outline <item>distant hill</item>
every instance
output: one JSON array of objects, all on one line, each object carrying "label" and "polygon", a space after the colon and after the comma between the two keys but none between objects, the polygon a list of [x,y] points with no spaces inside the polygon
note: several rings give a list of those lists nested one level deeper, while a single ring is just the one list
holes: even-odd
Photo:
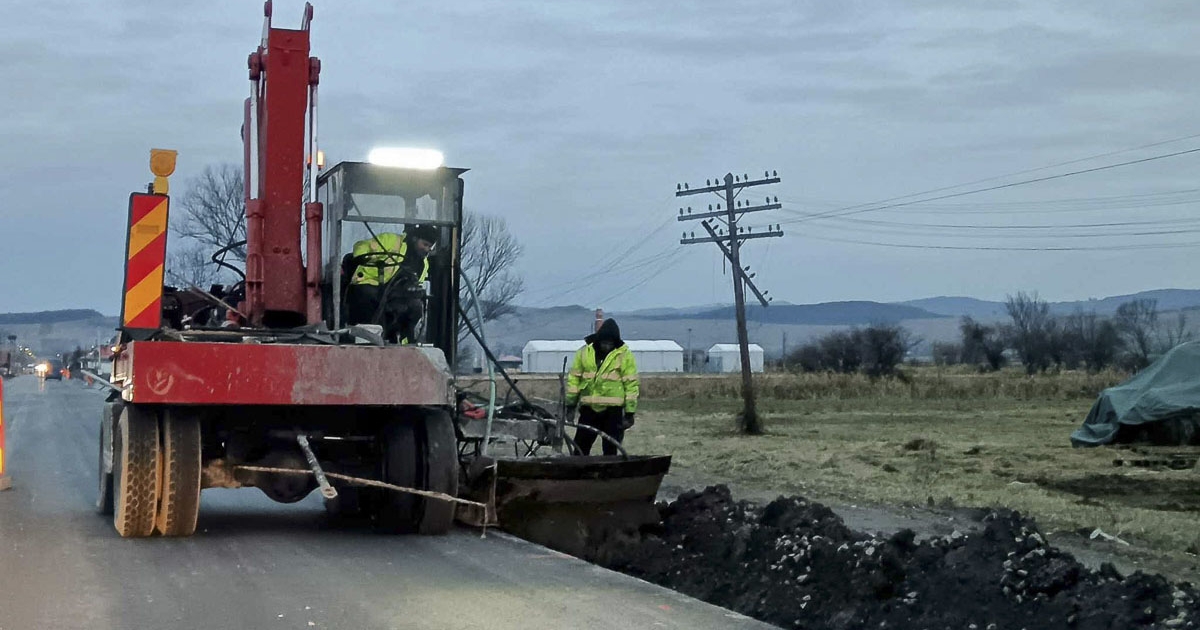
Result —
[{"label": "distant hill", "polygon": [[727,304],[709,304],[692,307],[663,307],[643,309],[631,311],[623,311],[618,313],[614,313],[614,316],[627,317],[675,317],[692,316],[698,313],[702,313],[728,306]]},{"label": "distant hill", "polygon": [[0,313],[0,325],[52,324],[81,321],[106,319],[104,315],[92,309],[67,309],[61,310],[15,313]]},{"label": "distant hill", "polygon": [[[803,305],[773,305],[767,308],[757,305],[748,305],[747,310],[747,321],[768,324],[815,325],[866,325],[874,323],[893,323],[905,320],[942,318],[947,316],[912,306],[865,301],[848,301]],[[689,313],[679,312],[640,316],[641,318],[661,320],[668,319],[719,320],[734,319],[736,309],[732,306],[723,306],[717,308]]]},{"label": "distant hill", "polygon": [[[1101,315],[1112,315],[1121,304],[1138,299],[1157,299],[1159,311],[1170,311],[1200,308],[1200,290],[1176,289],[1161,289],[1089,300],[1050,302],[1050,310],[1056,314],[1068,314],[1078,310],[1093,311]],[[896,303],[900,305],[911,306],[942,315],[955,317],[968,316],[981,320],[1007,319],[1007,314],[1004,302],[981,300],[969,297],[947,296],[940,296]]]},{"label": "distant hill", "polygon": [[105,342],[110,339],[117,325],[117,318],[104,315],[93,309],[66,309],[50,311],[15,313],[0,313],[0,334],[16,336],[19,344],[31,347],[39,355],[48,356],[72,350],[77,347],[90,347],[95,344]]},{"label": "distant hill", "polygon": [[939,315],[955,317],[968,316],[976,319],[987,320],[1007,317],[1004,303],[977,299],[968,297],[946,296],[941,296],[901,302],[899,304],[922,309]]},{"label": "distant hill", "polygon": [[1121,304],[1137,299],[1156,299],[1159,311],[1168,311],[1181,310],[1200,307],[1200,290],[1176,289],[1159,289],[1124,295],[1107,297],[1100,299],[1081,301],[1051,303],[1051,309],[1057,313],[1070,313],[1077,309],[1088,311],[1095,311],[1100,314],[1106,315],[1114,313]]}]

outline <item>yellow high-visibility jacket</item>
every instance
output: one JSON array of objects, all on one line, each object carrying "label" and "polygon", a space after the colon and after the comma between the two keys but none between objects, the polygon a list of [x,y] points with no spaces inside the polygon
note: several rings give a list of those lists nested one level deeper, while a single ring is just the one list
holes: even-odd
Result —
[{"label": "yellow high-visibility jacket", "polygon": [[[378,234],[378,238],[368,238],[355,242],[353,249],[353,257],[359,262],[350,283],[356,285],[383,285],[389,282],[399,270],[407,254],[407,244],[405,234],[385,233]],[[428,278],[429,262],[425,259],[417,283],[423,283]]]},{"label": "yellow high-visibility jacket", "polygon": [[623,406],[626,413],[635,413],[638,405],[639,385],[636,362],[633,354],[625,344],[611,351],[605,358],[601,365],[597,366],[595,349],[590,343],[577,351],[567,380],[566,401],[569,407],[578,403],[598,410],[605,407]]}]

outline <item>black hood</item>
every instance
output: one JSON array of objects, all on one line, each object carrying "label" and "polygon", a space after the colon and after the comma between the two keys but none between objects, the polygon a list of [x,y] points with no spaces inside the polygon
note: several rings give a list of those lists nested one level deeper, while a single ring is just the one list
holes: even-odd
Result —
[{"label": "black hood", "polygon": [[430,243],[437,243],[439,239],[440,233],[439,229],[435,226],[431,225],[414,225],[406,229],[406,236],[409,238],[426,240]]},{"label": "black hood", "polygon": [[619,347],[624,344],[620,337],[620,332],[617,324],[614,319],[610,318],[604,321],[598,331],[586,337],[584,341],[588,344],[592,344],[599,340],[608,339],[615,342],[615,347]]}]

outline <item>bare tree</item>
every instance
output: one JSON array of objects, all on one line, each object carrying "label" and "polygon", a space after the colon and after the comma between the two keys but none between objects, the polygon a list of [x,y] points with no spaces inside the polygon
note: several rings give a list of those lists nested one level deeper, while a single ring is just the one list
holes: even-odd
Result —
[{"label": "bare tree", "polygon": [[909,331],[901,326],[892,324],[874,324],[863,329],[859,329],[855,331],[862,349],[863,365],[862,369],[871,378],[895,375],[897,366],[901,365],[909,350],[920,341],[913,338]]},{"label": "bare tree", "polygon": [[1010,343],[1020,357],[1028,374],[1046,370],[1052,363],[1056,363],[1054,341],[1057,325],[1049,311],[1049,304],[1035,293],[1018,292],[1016,296],[1007,296],[1006,309],[1012,321],[1009,331]]},{"label": "bare tree", "polygon": [[1063,319],[1062,330],[1063,345],[1065,349],[1065,363],[1068,368],[1074,368],[1082,364],[1091,372],[1097,372],[1115,363],[1121,345],[1120,336],[1113,322],[1100,317],[1093,311],[1085,312],[1080,309]]},{"label": "bare tree", "polygon": [[1174,321],[1170,323],[1164,322],[1159,332],[1159,351],[1164,353],[1178,345],[1192,340],[1193,336],[1192,332],[1188,330],[1188,320],[1187,315],[1184,311],[1179,311]]},{"label": "bare tree", "polygon": [[861,372],[873,378],[897,375],[896,369],[903,361],[907,353],[917,342],[906,329],[897,325],[876,324],[863,328],[855,328],[850,330],[834,331],[793,351],[789,361],[805,372],[824,371],[847,374]]},{"label": "bare tree", "polygon": [[179,284],[206,289],[220,279],[219,268],[210,260],[210,255],[204,246],[194,243],[190,243],[177,251],[169,253],[165,267],[167,284]]},{"label": "bare tree", "polygon": [[933,342],[931,346],[931,352],[934,363],[939,366],[945,366],[956,365],[960,363],[963,355],[963,350],[961,344],[948,342]]},{"label": "bare tree", "polygon": [[1114,315],[1113,321],[1121,336],[1125,349],[1125,366],[1138,371],[1148,365],[1154,349],[1154,335],[1158,322],[1157,299],[1138,299],[1121,304]]},{"label": "bare tree", "polygon": [[[523,251],[523,247],[510,232],[504,218],[464,212],[462,239],[461,269],[470,279],[478,296],[482,319],[485,323],[515,312],[514,301],[524,289],[523,281],[513,268]],[[460,300],[466,313],[474,320],[475,315],[474,304],[464,282],[460,292]],[[463,338],[467,331],[465,322],[460,322],[459,337]]]},{"label": "bare tree", "polygon": [[[202,173],[188,182],[187,189],[176,201],[177,207],[183,211],[182,219],[174,229],[178,236],[194,239],[207,247],[211,252],[246,239],[244,184],[242,168],[233,163],[206,166]],[[229,249],[228,257],[244,263],[246,256],[246,248],[242,245]]]},{"label": "bare tree", "polygon": [[968,316],[964,316],[960,322],[961,346],[961,359],[963,363],[975,365],[981,369],[987,369],[991,371],[999,370],[1004,364],[1006,359],[1004,353],[1005,345],[998,327],[980,323]]}]

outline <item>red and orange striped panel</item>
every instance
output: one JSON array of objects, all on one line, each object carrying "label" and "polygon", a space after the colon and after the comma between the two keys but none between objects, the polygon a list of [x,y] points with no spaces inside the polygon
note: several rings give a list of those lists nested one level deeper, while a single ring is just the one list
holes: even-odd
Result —
[{"label": "red and orange striped panel", "polygon": [[129,225],[127,240],[127,254],[122,315],[123,326],[127,329],[158,329],[161,325],[162,296],[168,220],[169,197],[155,194],[135,193],[130,196]]}]

